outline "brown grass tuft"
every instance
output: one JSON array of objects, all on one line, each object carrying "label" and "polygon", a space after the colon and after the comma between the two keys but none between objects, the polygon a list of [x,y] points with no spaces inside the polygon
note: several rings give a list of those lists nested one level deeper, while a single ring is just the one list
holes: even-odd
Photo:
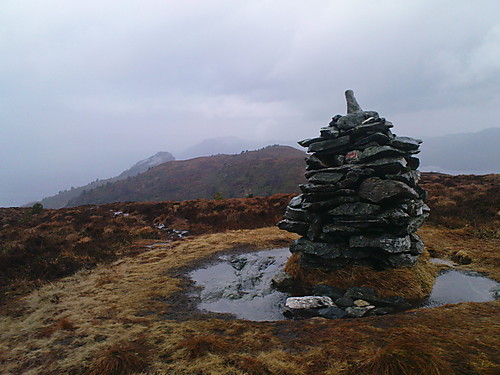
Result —
[{"label": "brown grass tuft", "polygon": [[177,346],[178,349],[182,348],[186,349],[188,353],[188,357],[192,359],[201,357],[209,353],[223,353],[229,351],[231,345],[220,337],[216,335],[207,335],[201,336],[191,337],[181,341],[179,343]]},{"label": "brown grass tuft", "polygon": [[292,276],[297,286],[303,288],[308,289],[314,285],[321,284],[330,285],[345,289],[355,286],[365,286],[374,288],[380,297],[387,297],[397,295],[411,301],[416,301],[421,300],[430,294],[433,286],[436,275],[436,267],[430,263],[428,253],[425,252],[414,267],[394,269],[378,271],[366,266],[348,266],[339,270],[328,272],[320,270],[311,270],[301,267],[299,263],[300,258],[300,254],[293,254],[289,259],[285,267],[285,271]]},{"label": "brown grass tuft", "polygon": [[148,356],[148,349],[143,340],[138,340],[133,342],[121,342],[117,343],[103,351],[92,367],[92,368],[88,375],[114,375],[131,374],[131,373],[144,371],[148,366],[147,358]]},{"label": "brown grass tuft", "polygon": [[267,367],[263,362],[255,358],[248,355],[242,355],[238,354],[231,358],[228,362],[246,374],[251,375],[268,375],[272,374]]},{"label": "brown grass tuft", "polygon": [[61,318],[57,323],[56,328],[59,330],[72,330],[76,329],[75,325],[67,318]]},{"label": "brown grass tuft", "polygon": [[408,341],[400,339],[392,342],[380,349],[371,357],[351,372],[353,374],[382,375],[448,375],[453,373],[450,368],[449,364],[441,356],[436,353],[436,348],[426,343],[415,341]]}]

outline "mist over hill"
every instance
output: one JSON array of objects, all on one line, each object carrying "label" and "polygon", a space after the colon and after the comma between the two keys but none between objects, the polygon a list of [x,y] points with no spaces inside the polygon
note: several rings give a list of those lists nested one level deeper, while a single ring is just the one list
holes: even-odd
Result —
[{"label": "mist over hill", "polygon": [[217,137],[204,140],[176,154],[177,160],[185,160],[198,157],[215,155],[220,154],[237,154],[243,151],[247,151],[256,150],[275,144],[285,145],[299,148],[296,142],[270,141],[272,140],[262,141],[255,141],[243,139],[232,136],[226,136],[224,137]]},{"label": "mist over hill", "polygon": [[421,146],[420,163],[422,171],[432,171],[453,174],[477,174],[500,173],[500,128],[496,127],[483,130],[479,132],[472,133],[454,134],[444,136],[424,138]]},{"label": "mist over hill", "polygon": [[[420,170],[452,174],[477,174],[500,173],[500,150],[498,146],[500,139],[500,128],[491,128],[474,133],[453,134],[444,136],[423,138],[422,151],[418,156],[421,162]],[[159,152],[151,157],[140,161],[116,177],[94,181],[84,186],[69,189],[42,200],[41,203],[48,208],[60,208],[68,205],[71,200],[71,205],[91,202],[96,193],[95,189],[129,177],[133,177],[145,172],[150,168],[176,159],[169,152]],[[229,156],[220,154],[238,154],[261,147],[259,142],[245,140],[230,136],[207,139],[179,153],[176,158],[186,162],[191,158],[198,158],[210,155]],[[227,187],[233,183],[229,180],[224,189],[219,185],[197,190],[202,195],[196,196],[193,190],[188,199],[204,197],[209,198],[217,191],[227,190],[226,195],[242,197],[252,194],[259,194],[268,195],[263,188],[249,188],[246,193],[240,189],[238,193]],[[155,193],[151,192],[145,193],[150,200],[158,200],[162,197],[174,197],[169,199],[186,199],[182,193],[172,193],[173,185],[185,179],[176,174],[169,184],[163,177],[162,184],[170,186],[170,192],[164,194],[159,191]],[[142,200],[136,186],[131,188],[135,193],[119,193],[120,199]],[[303,160],[304,154],[298,145],[293,145],[298,153],[289,150],[289,154],[300,155],[298,163],[305,167]],[[109,192],[105,194],[109,200],[100,197],[98,201],[102,203],[115,200],[115,196]],[[289,159],[281,157],[282,166],[275,169],[288,168]],[[283,189],[278,192],[292,192],[297,190],[287,182],[284,184],[293,190]],[[191,184],[195,186],[202,184],[201,180],[196,182],[193,176]],[[83,192],[87,195],[86,199],[78,198]],[[210,179],[205,177],[205,183],[210,183]],[[281,142],[290,146],[292,142]],[[255,172],[253,177],[257,178],[259,174]],[[180,186],[178,191],[185,191]],[[241,165],[242,170],[248,167]],[[254,180],[251,184],[259,184]],[[149,181],[149,185],[156,184]],[[205,174],[200,172],[200,177]],[[303,174],[303,168],[299,174]],[[215,181],[217,177],[211,177]],[[134,198],[125,198],[129,196]]]},{"label": "mist over hill", "polygon": [[83,191],[81,195],[71,200],[67,206],[73,206],[85,204],[97,204],[120,201],[158,201],[221,197],[226,198],[261,196],[268,196],[278,193],[291,193],[298,192],[298,185],[306,181],[303,175],[305,165],[304,161],[305,153],[292,147],[284,146],[271,146],[255,151],[245,151],[235,155],[216,155],[166,163],[162,164],[134,177],[123,180],[107,183],[92,189]]},{"label": "mist over hill", "polygon": [[150,168],[169,161],[175,160],[174,156],[168,152],[159,152],[154,155],[138,162],[128,169],[124,171],[118,176],[107,179],[99,180],[99,179],[82,186],[59,192],[59,193],[41,200],[43,207],[55,209],[65,207],[69,201],[77,197],[85,191],[91,190],[103,185],[131,177],[146,171]]}]

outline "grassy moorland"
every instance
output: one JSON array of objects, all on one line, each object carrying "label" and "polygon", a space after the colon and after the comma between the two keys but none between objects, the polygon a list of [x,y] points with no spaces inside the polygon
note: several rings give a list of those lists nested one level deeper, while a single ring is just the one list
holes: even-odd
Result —
[{"label": "grassy moorland", "polygon": [[[499,302],[468,303],[353,320],[310,319],[302,321],[250,322],[197,311],[185,291],[191,287],[185,273],[220,252],[251,250],[287,246],[296,236],[271,226],[279,219],[290,196],[282,195],[268,198],[151,203],[125,203],[32,212],[28,209],[0,209],[2,312],[0,316],[0,370],[7,374],[391,374],[495,374],[499,372],[500,323],[498,316]],[[481,270],[500,282],[498,267],[500,176],[451,176],[426,174],[422,184],[429,190],[432,215],[420,232],[431,255],[456,261],[460,267]],[[171,229],[189,231],[187,238],[179,238],[175,232],[155,228],[160,223]]]}]

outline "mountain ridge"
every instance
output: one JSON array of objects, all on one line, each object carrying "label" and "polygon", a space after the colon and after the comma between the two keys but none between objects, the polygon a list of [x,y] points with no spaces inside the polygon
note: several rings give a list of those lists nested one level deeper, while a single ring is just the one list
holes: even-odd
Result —
[{"label": "mountain ridge", "polygon": [[85,204],[98,204],[119,201],[151,201],[180,200],[217,197],[230,198],[258,196],[268,196],[279,193],[291,193],[298,192],[298,185],[306,181],[303,175],[305,165],[304,158],[306,153],[288,146],[270,146],[254,151],[245,151],[235,155],[216,155],[185,160],[179,160],[162,164],[134,177],[99,186],[89,191],[82,192],[80,196],[69,201],[68,206],[73,206]]}]

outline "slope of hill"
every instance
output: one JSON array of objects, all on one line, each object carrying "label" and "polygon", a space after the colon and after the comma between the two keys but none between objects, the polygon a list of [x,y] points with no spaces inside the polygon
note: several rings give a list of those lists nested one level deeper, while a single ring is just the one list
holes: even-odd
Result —
[{"label": "slope of hill", "polygon": [[[289,143],[281,140],[279,142],[267,140],[268,141],[253,141],[231,136],[226,136],[224,137],[217,137],[204,140],[176,154],[178,160],[185,160],[198,157],[222,154],[237,154],[243,151],[254,150],[260,149],[266,146],[279,143],[281,145],[289,145]],[[296,143],[292,142],[292,146],[298,147]]]},{"label": "slope of hill", "polygon": [[94,189],[100,186],[130,177],[135,176],[149,169],[150,168],[169,161],[175,160],[174,156],[168,152],[159,152],[154,155],[146,159],[140,161],[130,168],[126,170],[116,177],[102,180],[97,180],[83,186],[59,192],[58,194],[42,199],[41,202],[45,208],[56,209],[64,207],[68,204],[69,201],[79,196],[82,192]]},{"label": "slope of hill", "polygon": [[157,166],[137,176],[107,184],[84,192],[78,197],[71,200],[67,206],[75,206],[85,204],[97,204],[121,201],[151,201],[182,200],[202,198],[211,198],[217,195],[226,198],[257,196],[268,196],[278,193],[287,193],[298,192],[298,184],[304,182],[303,172],[305,165],[303,152],[288,146],[271,146],[257,151],[243,152],[237,155],[218,155],[182,161],[175,161]]},{"label": "slope of hill", "polygon": [[421,147],[422,152],[419,156],[421,163],[421,170],[457,174],[468,174],[472,173],[477,174],[496,173],[500,173],[500,149],[499,145],[500,137],[500,127],[486,129],[482,131],[474,133],[455,134],[436,137],[424,138]]}]

